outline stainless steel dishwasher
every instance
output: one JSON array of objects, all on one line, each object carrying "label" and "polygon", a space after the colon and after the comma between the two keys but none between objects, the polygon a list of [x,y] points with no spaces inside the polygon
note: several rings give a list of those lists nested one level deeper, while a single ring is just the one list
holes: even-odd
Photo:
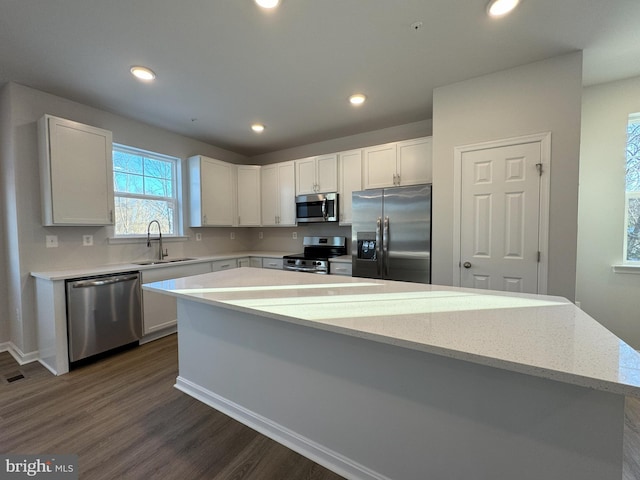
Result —
[{"label": "stainless steel dishwasher", "polygon": [[71,363],[100,353],[138,341],[142,335],[142,312],[140,279],[139,272],[128,272],[110,275],[98,276],[67,280],[66,287],[69,357]]}]

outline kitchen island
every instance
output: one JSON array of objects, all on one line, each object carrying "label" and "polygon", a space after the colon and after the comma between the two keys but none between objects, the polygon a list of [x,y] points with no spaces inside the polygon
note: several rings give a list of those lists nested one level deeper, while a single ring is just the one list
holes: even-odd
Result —
[{"label": "kitchen island", "polygon": [[147,284],[142,288],[178,297],[179,389],[350,479],[543,479],[620,480],[622,476],[622,448],[625,395],[640,396],[640,355],[567,300],[556,297],[494,292],[399,282],[245,268]]}]

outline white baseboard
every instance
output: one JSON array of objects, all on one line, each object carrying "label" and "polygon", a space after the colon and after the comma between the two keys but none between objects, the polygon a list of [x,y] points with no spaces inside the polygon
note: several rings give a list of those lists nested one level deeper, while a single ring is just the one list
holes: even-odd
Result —
[{"label": "white baseboard", "polygon": [[213,408],[231,417],[249,427],[338,474],[348,479],[357,480],[391,480],[390,478],[376,472],[344,456],[290,430],[272,421],[210,391],[182,377],[178,376],[174,387]]},{"label": "white baseboard", "polygon": [[13,342],[5,342],[0,345],[0,352],[9,352],[19,365],[22,365],[36,361],[39,359],[39,351],[30,352],[27,354],[23,353]]},{"label": "white baseboard", "polygon": [[168,328],[161,330],[152,332],[142,337],[139,342],[140,345],[154,341],[158,339],[172,334],[177,333],[177,325],[174,325]]}]

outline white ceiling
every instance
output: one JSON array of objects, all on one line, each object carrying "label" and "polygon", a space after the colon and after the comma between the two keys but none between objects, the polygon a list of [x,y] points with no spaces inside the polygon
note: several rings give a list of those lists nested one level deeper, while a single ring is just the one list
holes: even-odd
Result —
[{"label": "white ceiling", "polygon": [[[281,7],[272,13],[260,9],[249,0],[0,0],[0,84],[13,81],[180,133],[249,156],[386,127],[432,118],[432,91],[436,87],[577,50],[584,50],[584,85],[640,75],[640,0],[524,0],[512,15],[496,21],[485,15],[487,0],[282,0]],[[159,75],[153,84],[142,84],[128,73],[133,64],[147,65]],[[354,92],[366,93],[369,102],[357,109],[349,105],[346,98]],[[267,128],[260,136],[250,131],[251,122],[263,122]],[[423,22],[417,31],[410,26],[416,22]]]}]

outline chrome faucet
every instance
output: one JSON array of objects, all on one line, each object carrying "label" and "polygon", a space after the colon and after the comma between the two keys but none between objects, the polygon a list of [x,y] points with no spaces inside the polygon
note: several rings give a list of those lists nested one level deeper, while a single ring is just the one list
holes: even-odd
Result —
[{"label": "chrome faucet", "polygon": [[159,235],[158,239],[159,243],[158,256],[158,260],[163,261],[164,257],[168,256],[168,252],[163,251],[163,247],[162,238],[161,228],[160,224],[158,220],[153,220],[148,224],[147,233],[147,247],[151,247],[150,230],[153,223],[156,223],[158,226],[158,231]]}]

